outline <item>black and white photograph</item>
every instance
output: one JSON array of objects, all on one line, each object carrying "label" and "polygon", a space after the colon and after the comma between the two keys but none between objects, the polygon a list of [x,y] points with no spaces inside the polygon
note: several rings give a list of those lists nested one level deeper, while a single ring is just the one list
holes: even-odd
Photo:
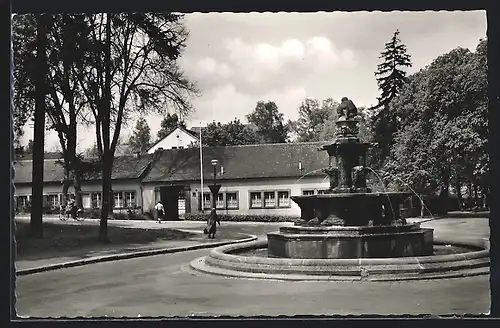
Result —
[{"label": "black and white photograph", "polygon": [[13,237],[15,241],[15,310],[18,318],[129,318],[375,315],[482,315],[490,313],[490,227],[491,189],[489,125],[487,12],[483,10],[434,11],[206,12],[11,13],[13,158]]}]

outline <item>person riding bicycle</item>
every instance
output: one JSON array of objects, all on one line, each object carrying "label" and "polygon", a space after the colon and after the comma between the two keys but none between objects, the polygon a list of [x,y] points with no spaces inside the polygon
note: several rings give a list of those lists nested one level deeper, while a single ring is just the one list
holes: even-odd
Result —
[{"label": "person riding bicycle", "polygon": [[66,218],[67,219],[69,219],[70,216],[74,218],[72,212],[73,214],[73,207],[75,207],[75,201],[73,198],[69,198],[67,202],[64,210]]},{"label": "person riding bicycle", "polygon": [[80,211],[76,204],[76,200],[74,198],[70,198],[68,201],[66,211],[68,219],[70,215],[72,219],[77,220],[77,215],[78,215]]}]

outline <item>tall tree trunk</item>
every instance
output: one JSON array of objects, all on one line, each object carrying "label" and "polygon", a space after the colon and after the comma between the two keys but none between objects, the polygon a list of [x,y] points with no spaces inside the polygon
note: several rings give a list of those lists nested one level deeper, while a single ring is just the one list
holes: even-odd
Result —
[{"label": "tall tree trunk", "polygon": [[105,79],[103,96],[99,111],[102,121],[102,139],[103,143],[102,148],[102,158],[103,162],[102,179],[103,202],[102,206],[99,230],[99,241],[107,243],[109,242],[108,235],[108,214],[112,203],[110,202],[111,198],[110,192],[111,186],[111,174],[113,162],[113,155],[110,151],[110,124],[111,100],[111,17],[111,13],[106,13],[106,43],[104,61]]},{"label": "tall tree trunk", "polygon": [[34,133],[33,165],[32,178],[33,183],[32,192],[32,203],[30,223],[30,235],[33,237],[43,238],[43,233],[42,219],[43,211],[43,188],[44,154],[45,106],[46,87],[45,83],[46,69],[45,71],[46,61],[45,56],[47,25],[46,20],[46,16],[42,14],[37,16],[37,57],[36,86],[35,120]]},{"label": "tall tree trunk", "polygon": [[62,204],[63,208],[65,208],[67,204],[68,200],[68,192],[69,188],[72,184],[71,177],[71,172],[67,164],[64,167],[64,178],[62,190]]},{"label": "tall tree trunk", "polygon": [[83,209],[82,199],[81,186],[81,175],[78,168],[75,168],[75,170],[73,180],[73,185],[75,192],[75,204],[78,209]]},{"label": "tall tree trunk", "polygon": [[108,235],[108,224],[107,226],[108,216],[112,206],[111,197],[112,193],[110,192],[111,188],[111,169],[108,162],[107,157],[109,156],[105,156],[105,159],[102,172],[102,203],[100,223],[99,230],[99,241],[107,243],[109,242]]}]

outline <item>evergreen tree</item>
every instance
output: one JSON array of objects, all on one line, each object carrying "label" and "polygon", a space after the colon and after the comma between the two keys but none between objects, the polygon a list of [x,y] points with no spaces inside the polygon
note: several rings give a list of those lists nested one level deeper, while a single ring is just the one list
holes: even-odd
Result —
[{"label": "evergreen tree", "polygon": [[129,146],[130,150],[134,153],[145,153],[149,148],[151,144],[151,139],[150,128],[147,122],[143,117],[136,121],[136,125],[132,135],[130,137],[129,142]]},{"label": "evergreen tree", "polygon": [[393,136],[397,131],[400,118],[397,113],[397,110],[390,108],[391,101],[398,96],[399,92],[406,82],[406,72],[402,69],[405,67],[411,67],[411,57],[407,52],[407,47],[403,44],[399,38],[400,30],[396,30],[389,42],[385,43],[385,49],[381,54],[379,58],[384,61],[379,64],[375,73],[376,79],[378,86],[381,91],[381,96],[377,98],[378,102],[371,110],[377,110],[373,118],[373,128],[376,142],[378,142],[381,150],[379,161],[383,161],[390,152],[390,148],[393,142]]}]

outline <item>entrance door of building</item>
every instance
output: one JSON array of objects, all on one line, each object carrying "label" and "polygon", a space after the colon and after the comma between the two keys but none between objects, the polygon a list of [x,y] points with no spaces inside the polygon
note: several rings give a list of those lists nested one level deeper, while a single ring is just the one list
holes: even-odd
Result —
[{"label": "entrance door of building", "polygon": [[169,186],[160,187],[160,198],[163,204],[165,212],[164,220],[169,221],[174,221],[179,220],[179,206],[178,202],[179,198],[179,192],[184,189],[184,186],[173,185]]}]

